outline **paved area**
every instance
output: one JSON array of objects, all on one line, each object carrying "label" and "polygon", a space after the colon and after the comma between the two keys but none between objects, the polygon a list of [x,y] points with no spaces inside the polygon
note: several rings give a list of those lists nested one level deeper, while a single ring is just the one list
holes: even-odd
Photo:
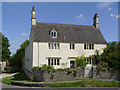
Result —
[{"label": "paved area", "polygon": [[17,73],[10,74],[8,73],[4,73],[0,74],[0,79],[5,78],[3,77],[11,76],[17,74]]}]

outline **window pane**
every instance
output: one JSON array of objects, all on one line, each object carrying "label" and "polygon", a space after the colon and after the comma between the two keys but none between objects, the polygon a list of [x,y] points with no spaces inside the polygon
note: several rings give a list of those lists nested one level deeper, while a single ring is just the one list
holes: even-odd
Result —
[{"label": "window pane", "polygon": [[94,44],[92,44],[92,49],[94,49]]},{"label": "window pane", "polygon": [[70,45],[70,50],[71,48],[71,43]]},{"label": "window pane", "polygon": [[60,47],[58,42],[57,47],[58,50]]},{"label": "window pane", "polygon": [[51,36],[53,37],[54,35],[53,31]]},{"label": "window pane", "polygon": [[50,65],[50,59],[48,59],[48,65]]},{"label": "window pane", "polygon": [[89,48],[89,44],[86,44],[87,50]]},{"label": "window pane", "polygon": [[84,49],[86,49],[86,44],[84,44]]},{"label": "window pane", "polygon": [[91,57],[90,59],[90,65],[91,63]]},{"label": "window pane", "polygon": [[52,44],[52,49],[54,49],[53,44],[52,42],[51,46]]},{"label": "window pane", "polygon": [[75,49],[75,44],[72,44],[72,49]]},{"label": "window pane", "polygon": [[57,59],[57,65],[59,65],[59,59]]},{"label": "window pane", "polygon": [[91,49],[92,45],[90,43],[89,45],[89,49]]},{"label": "window pane", "polygon": [[54,65],[56,65],[56,59],[54,59]]},{"label": "window pane", "polygon": [[51,59],[51,65],[53,65],[53,59]]},{"label": "window pane", "polygon": [[50,43],[48,43],[48,46],[50,50]]},{"label": "window pane", "polygon": [[56,32],[54,32],[54,37],[56,37]]},{"label": "window pane", "polygon": [[56,50],[56,42],[54,45],[54,46]]}]

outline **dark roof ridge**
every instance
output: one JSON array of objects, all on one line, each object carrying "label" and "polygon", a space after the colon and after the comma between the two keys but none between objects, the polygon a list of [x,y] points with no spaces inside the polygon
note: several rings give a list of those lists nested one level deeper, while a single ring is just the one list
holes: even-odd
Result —
[{"label": "dark roof ridge", "polygon": [[54,24],[63,25],[67,25],[80,26],[92,26],[95,27],[92,25],[80,25],[74,24],[70,24],[58,23],[49,23],[39,22],[35,22],[38,24]]}]

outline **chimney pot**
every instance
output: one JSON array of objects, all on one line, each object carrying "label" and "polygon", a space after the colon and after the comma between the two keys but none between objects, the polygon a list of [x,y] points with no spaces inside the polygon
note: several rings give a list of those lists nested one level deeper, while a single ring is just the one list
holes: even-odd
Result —
[{"label": "chimney pot", "polygon": [[35,10],[35,7],[33,5],[33,10]]}]

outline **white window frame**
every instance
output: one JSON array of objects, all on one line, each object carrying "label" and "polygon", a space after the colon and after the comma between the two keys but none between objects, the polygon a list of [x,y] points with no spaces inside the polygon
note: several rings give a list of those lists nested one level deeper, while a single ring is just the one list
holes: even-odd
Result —
[{"label": "white window frame", "polygon": [[55,50],[60,49],[60,43],[48,43],[48,49],[54,50],[53,49]]},{"label": "white window frame", "polygon": [[52,29],[50,33],[51,38],[57,38],[57,33],[53,27],[53,31]]},{"label": "white window frame", "polygon": [[[90,43],[85,43],[84,46],[84,50],[94,50],[94,44]],[[90,47],[91,45],[91,49]],[[85,47],[86,47],[86,48],[85,49]]]},{"label": "white window frame", "polygon": [[[47,61],[48,59],[48,63],[46,64],[54,66],[59,66],[60,64],[60,58],[48,58]],[[58,63],[58,61],[59,61],[59,62]]]},{"label": "white window frame", "polygon": [[75,44],[74,43],[70,43],[69,45],[69,49],[72,50],[76,49],[75,48]]}]

